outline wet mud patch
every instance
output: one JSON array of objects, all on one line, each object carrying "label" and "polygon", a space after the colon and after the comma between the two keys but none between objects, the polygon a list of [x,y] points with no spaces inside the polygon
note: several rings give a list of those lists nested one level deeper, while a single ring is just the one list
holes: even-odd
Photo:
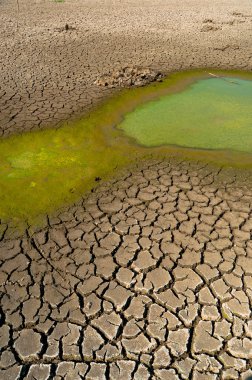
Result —
[{"label": "wet mud patch", "polygon": [[[74,202],[82,197],[84,193],[97,185],[103,179],[117,176],[121,169],[147,158],[158,158],[177,157],[191,160],[212,162],[216,164],[240,168],[252,168],[251,157],[249,149],[244,152],[231,151],[236,147],[219,147],[215,151],[212,146],[196,146],[202,149],[193,149],[195,145],[187,145],[174,141],[164,141],[166,145],[159,147],[140,146],[134,139],[128,137],[117,126],[125,122],[128,116],[137,111],[139,106],[150,103],[156,99],[166,97],[181,96],[200,81],[209,78],[209,83],[214,83],[217,79],[205,71],[175,73],[171,75],[161,83],[155,83],[143,88],[138,88],[131,90],[125,90],[102,104],[92,112],[79,120],[63,125],[58,130],[46,130],[28,133],[0,140],[0,193],[1,197],[0,212],[0,220],[19,226],[25,223],[29,225],[39,223],[40,217],[50,214],[60,207]],[[215,71],[214,75],[227,77],[236,81],[252,79],[252,75],[247,73],[228,72],[224,73]]]}]

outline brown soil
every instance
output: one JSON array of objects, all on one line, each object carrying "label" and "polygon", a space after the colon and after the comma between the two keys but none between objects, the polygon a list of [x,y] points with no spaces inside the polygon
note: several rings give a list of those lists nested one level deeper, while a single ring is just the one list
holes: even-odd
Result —
[{"label": "brown soil", "polygon": [[[111,1],[93,0],[66,0],[62,3],[50,0],[40,1],[19,0],[19,13],[16,0],[0,0],[0,133],[4,136],[50,125],[56,125],[74,115],[80,114],[94,105],[102,98],[110,94],[113,90],[98,88],[94,83],[96,79],[107,73],[126,66],[150,67],[165,73],[176,70],[203,67],[232,68],[252,70],[252,54],[251,48],[252,30],[251,25],[252,17],[250,0],[237,1],[233,0],[212,1],[190,0],[180,1],[146,0],[142,3],[136,0]],[[220,28],[214,31],[207,27],[206,20],[212,20],[211,27]]]},{"label": "brown soil", "polygon": [[252,271],[251,216],[252,191],[245,183],[241,186],[228,172],[198,165],[170,161],[150,163],[116,181],[101,186],[86,199],[48,219],[48,226],[32,235],[3,241],[0,245],[2,326],[0,332],[2,351],[0,363],[4,379],[100,379],[166,379],[246,379],[251,372],[252,346],[251,302]]},{"label": "brown soil", "polygon": [[[251,241],[252,219],[251,212],[252,196],[251,185],[235,177],[234,173],[206,166],[172,161],[146,163],[123,177],[100,186],[85,199],[47,219],[45,227],[33,234],[28,230],[23,237],[11,237],[7,225],[0,224],[0,379],[72,380],[128,380],[187,380],[247,379],[252,373],[252,248]],[[94,84],[96,78],[119,67],[132,66],[149,67],[163,72],[198,67],[252,69],[251,30],[251,1],[201,1],[125,0],[121,1],[75,0],[63,2],[19,0],[20,11],[17,19],[17,1],[0,0],[0,129],[3,136],[59,123],[88,109],[115,90],[100,88]]]}]

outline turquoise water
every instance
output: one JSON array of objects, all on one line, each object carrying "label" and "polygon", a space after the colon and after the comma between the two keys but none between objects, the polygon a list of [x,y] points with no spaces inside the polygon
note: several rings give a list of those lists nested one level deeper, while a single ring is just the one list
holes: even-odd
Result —
[{"label": "turquoise water", "polygon": [[133,112],[126,114],[123,120],[117,127],[124,131],[126,135],[135,139],[139,144],[150,147],[165,145],[175,145],[183,147],[206,149],[224,149],[247,152],[252,152],[252,81],[226,77],[224,78],[213,78],[200,80],[193,84],[183,91],[175,94],[163,96],[157,100],[149,102],[137,107]]}]

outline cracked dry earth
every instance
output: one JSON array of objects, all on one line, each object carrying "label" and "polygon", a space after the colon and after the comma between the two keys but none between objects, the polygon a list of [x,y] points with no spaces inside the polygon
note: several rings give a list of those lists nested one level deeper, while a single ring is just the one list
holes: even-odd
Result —
[{"label": "cracked dry earth", "polygon": [[252,245],[251,238],[252,218],[251,213],[252,189],[224,171],[185,162],[152,162],[118,180],[100,186],[83,201],[48,219],[48,226],[30,236],[1,240],[1,322],[0,335],[1,357],[0,361],[1,379],[35,379],[39,380],[108,379],[161,379],[169,380],[188,379],[198,380],[233,379],[247,379],[252,373],[252,323],[251,316],[252,294]]},{"label": "cracked dry earth", "polygon": [[[65,0],[61,2],[49,0],[0,0],[0,136],[6,137],[16,133],[53,126],[58,126],[65,120],[82,114],[96,105],[107,96],[115,91],[97,86],[93,83],[103,75],[126,66],[150,67],[167,74],[172,71],[206,67],[228,69],[252,70],[252,16],[250,0],[182,0],[146,0],[142,1],[134,0]],[[70,28],[65,30],[66,23]]]}]

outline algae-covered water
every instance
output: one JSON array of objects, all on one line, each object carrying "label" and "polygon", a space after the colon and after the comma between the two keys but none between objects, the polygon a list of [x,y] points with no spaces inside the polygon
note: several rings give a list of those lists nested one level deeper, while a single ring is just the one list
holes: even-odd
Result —
[{"label": "algae-covered water", "polygon": [[39,224],[41,217],[52,213],[60,207],[72,203],[97,184],[97,179],[114,177],[120,169],[147,157],[168,157],[173,156],[206,161],[228,166],[252,168],[252,73],[225,73],[214,71],[218,78],[204,71],[171,74],[161,83],[131,90],[125,90],[105,102],[81,119],[67,123],[59,128],[20,134],[0,141],[0,220],[23,226],[25,222],[32,225]]},{"label": "algae-covered water", "polygon": [[126,115],[123,121],[118,128],[123,130],[128,136],[132,137],[140,144],[150,147],[169,144],[186,147],[205,149],[226,149],[247,152],[252,152],[252,82],[248,80],[244,80],[236,78],[223,77],[219,78],[203,79],[193,84],[183,91],[177,94],[164,96],[154,101],[149,102],[138,107],[132,112]]}]

